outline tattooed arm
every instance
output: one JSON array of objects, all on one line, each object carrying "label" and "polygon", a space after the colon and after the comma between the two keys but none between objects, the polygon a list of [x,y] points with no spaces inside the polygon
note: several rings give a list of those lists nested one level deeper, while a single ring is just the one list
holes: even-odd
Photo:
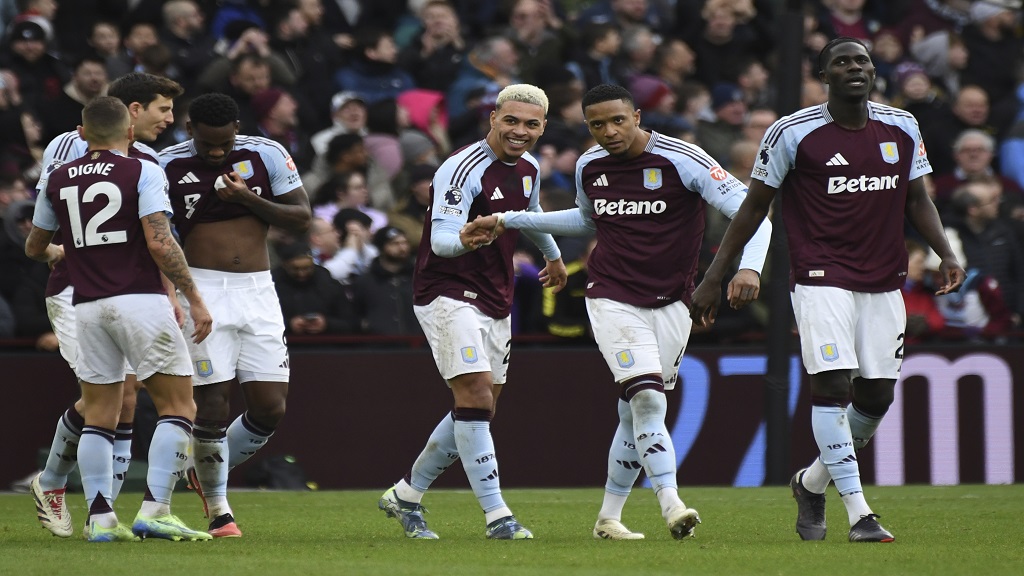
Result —
[{"label": "tattooed arm", "polygon": [[192,336],[194,343],[199,343],[208,336],[212,328],[212,318],[191,276],[184,254],[172,235],[169,220],[164,212],[156,212],[144,216],[141,221],[150,254],[163,274],[188,301],[190,305],[190,312],[195,328]]}]

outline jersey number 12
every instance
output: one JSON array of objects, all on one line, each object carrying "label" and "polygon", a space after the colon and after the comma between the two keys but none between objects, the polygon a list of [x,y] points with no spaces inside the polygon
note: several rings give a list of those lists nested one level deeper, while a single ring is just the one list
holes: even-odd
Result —
[{"label": "jersey number 12", "polygon": [[119,230],[104,232],[99,232],[99,228],[111,218],[117,214],[122,204],[122,197],[119,187],[109,182],[99,182],[89,186],[83,195],[81,201],[86,204],[92,202],[99,196],[106,196],[108,204],[85,223],[84,236],[78,193],[78,186],[63,187],[60,191],[60,199],[66,203],[70,220],[71,231],[75,247],[80,247],[123,243],[127,242],[127,233],[123,230]]}]

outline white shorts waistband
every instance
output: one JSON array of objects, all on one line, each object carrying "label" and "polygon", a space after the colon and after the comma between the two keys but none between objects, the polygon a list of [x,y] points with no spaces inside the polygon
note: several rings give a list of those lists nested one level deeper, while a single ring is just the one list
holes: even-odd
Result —
[{"label": "white shorts waistband", "polygon": [[271,271],[264,271],[241,273],[235,273],[197,268],[190,268],[190,273],[193,279],[200,288],[229,290],[234,289],[259,288],[273,285]]}]

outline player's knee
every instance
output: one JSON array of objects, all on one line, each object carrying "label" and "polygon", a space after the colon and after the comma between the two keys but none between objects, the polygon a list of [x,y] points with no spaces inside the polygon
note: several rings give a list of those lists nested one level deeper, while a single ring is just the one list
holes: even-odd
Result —
[{"label": "player's knee", "polygon": [[832,371],[815,374],[810,376],[812,404],[822,406],[844,406],[849,398],[851,382],[849,372],[845,371]]},{"label": "player's knee", "polygon": [[869,393],[858,393],[855,391],[853,398],[853,404],[860,412],[868,416],[876,418],[880,418],[886,414],[894,399],[894,388],[882,389],[873,390]]},{"label": "player's knee", "polygon": [[249,417],[264,427],[271,429],[276,429],[286,412],[286,401],[284,397],[263,403],[259,406],[250,406],[247,410]]},{"label": "player's knee", "polygon": [[228,397],[218,394],[195,394],[193,403],[198,416],[210,420],[227,420],[230,415],[230,405]]}]

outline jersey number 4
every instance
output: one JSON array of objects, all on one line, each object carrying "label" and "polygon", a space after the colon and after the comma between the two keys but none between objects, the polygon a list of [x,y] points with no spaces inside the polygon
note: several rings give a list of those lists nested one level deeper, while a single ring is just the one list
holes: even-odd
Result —
[{"label": "jersey number 4", "polygon": [[122,194],[117,186],[109,182],[99,182],[88,186],[81,198],[81,203],[89,203],[95,201],[98,196],[105,196],[108,204],[85,223],[84,234],[79,201],[78,186],[63,187],[60,191],[60,199],[66,203],[70,220],[70,224],[73,241],[76,247],[116,244],[128,242],[126,231],[122,230],[99,232],[99,228],[111,218],[117,214],[122,204]]}]

